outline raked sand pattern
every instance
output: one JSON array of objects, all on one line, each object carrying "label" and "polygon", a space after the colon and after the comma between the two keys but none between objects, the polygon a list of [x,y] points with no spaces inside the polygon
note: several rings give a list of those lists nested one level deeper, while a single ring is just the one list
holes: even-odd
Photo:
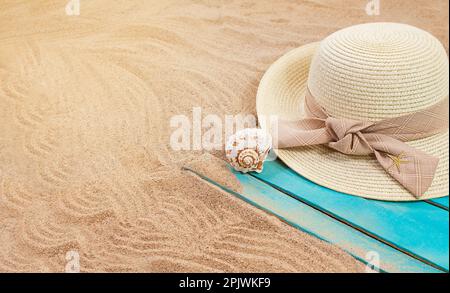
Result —
[{"label": "raked sand pattern", "polygon": [[448,1],[417,1],[417,9],[409,7],[411,1],[382,0],[382,16],[368,17],[364,11],[365,1],[299,1],[283,0],[221,1],[81,0],[81,15],[67,17],[64,8],[68,0],[0,1],[0,272],[24,272],[35,271],[64,272],[66,252],[73,250],[79,252],[81,272],[169,272],[188,271],[265,272],[355,272],[365,270],[361,264],[339,249],[301,232],[181,170],[181,166],[190,163],[238,191],[239,185],[221,162],[224,153],[176,152],[170,149],[170,117],[179,114],[191,115],[192,107],[201,106],[205,114],[254,114],[256,89],[261,76],[271,63],[288,50],[309,42],[316,41],[339,28],[360,22],[388,20],[406,22],[429,30],[448,46]]}]

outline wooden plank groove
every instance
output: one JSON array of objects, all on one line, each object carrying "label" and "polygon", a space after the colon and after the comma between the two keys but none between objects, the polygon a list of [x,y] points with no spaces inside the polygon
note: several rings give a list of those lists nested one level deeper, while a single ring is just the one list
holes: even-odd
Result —
[{"label": "wooden plank groove", "polygon": [[264,172],[260,174],[252,174],[257,178],[297,198],[302,200],[344,222],[394,247],[423,261],[448,272],[448,233],[449,225],[448,212],[424,202],[403,202],[399,203],[376,201],[343,194],[315,184],[297,174],[278,161],[266,162]]},{"label": "wooden plank groove", "polygon": [[448,196],[446,197],[439,198],[428,200],[427,201],[427,202],[438,207],[443,209],[447,211],[449,211],[449,198]]},{"label": "wooden plank groove", "polygon": [[238,193],[213,181],[207,176],[189,168],[184,169],[189,171],[212,184],[233,195],[277,217],[291,225],[299,229],[324,240],[339,246],[364,263],[367,253],[374,251],[379,253],[381,262],[380,269],[387,272],[442,272],[442,271],[421,262],[356,230],[341,223],[287,195],[281,192],[249,175],[234,172],[243,187],[243,191]]}]

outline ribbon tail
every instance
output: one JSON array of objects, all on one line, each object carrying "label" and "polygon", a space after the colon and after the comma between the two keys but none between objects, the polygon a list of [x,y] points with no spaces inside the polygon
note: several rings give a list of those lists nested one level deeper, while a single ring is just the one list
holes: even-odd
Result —
[{"label": "ribbon tail", "polygon": [[404,143],[401,143],[401,145],[397,145],[394,150],[387,152],[382,152],[374,149],[374,153],[379,163],[389,174],[418,199],[422,197],[424,193],[428,190],[432,183],[438,165],[439,159],[411,147]]}]

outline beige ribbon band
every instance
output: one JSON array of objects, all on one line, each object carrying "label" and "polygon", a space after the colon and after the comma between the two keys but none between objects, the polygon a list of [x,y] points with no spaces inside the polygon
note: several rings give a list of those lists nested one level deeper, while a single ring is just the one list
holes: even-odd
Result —
[{"label": "beige ribbon band", "polygon": [[332,118],[317,102],[308,89],[305,99],[305,118],[298,121],[280,121],[278,131],[278,148],[284,148],[325,144],[329,147],[342,153],[350,155],[365,155],[374,154],[379,163],[388,173],[417,198],[421,197],[430,186],[435,174],[439,159],[412,147],[403,142],[427,137],[444,132],[448,127],[448,117],[449,101],[448,96],[440,102],[424,110],[406,115],[371,123],[348,119]]}]

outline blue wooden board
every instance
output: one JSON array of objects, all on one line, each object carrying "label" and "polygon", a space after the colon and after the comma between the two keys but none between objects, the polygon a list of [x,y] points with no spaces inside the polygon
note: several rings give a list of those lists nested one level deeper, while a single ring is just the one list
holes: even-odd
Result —
[{"label": "blue wooden board", "polygon": [[185,168],[224,190],[236,196],[269,213],[273,214],[291,225],[308,233],[340,247],[348,252],[360,261],[364,262],[368,253],[374,251],[378,253],[380,257],[380,270],[387,272],[441,272],[441,271],[428,265],[389,246],[350,227],[345,225],[313,208],[306,205],[295,199],[248,175],[234,172],[243,187],[243,191],[240,193],[233,191],[215,182],[208,178],[207,174],[201,174],[189,168]]},{"label": "blue wooden board", "polygon": [[390,202],[370,200],[340,193],[318,185],[304,178],[288,168],[279,161],[272,161],[265,164],[263,173],[252,173],[252,175],[266,183],[271,185],[315,208],[379,240],[444,271],[448,271],[449,265],[449,215],[448,211],[425,202]]}]

